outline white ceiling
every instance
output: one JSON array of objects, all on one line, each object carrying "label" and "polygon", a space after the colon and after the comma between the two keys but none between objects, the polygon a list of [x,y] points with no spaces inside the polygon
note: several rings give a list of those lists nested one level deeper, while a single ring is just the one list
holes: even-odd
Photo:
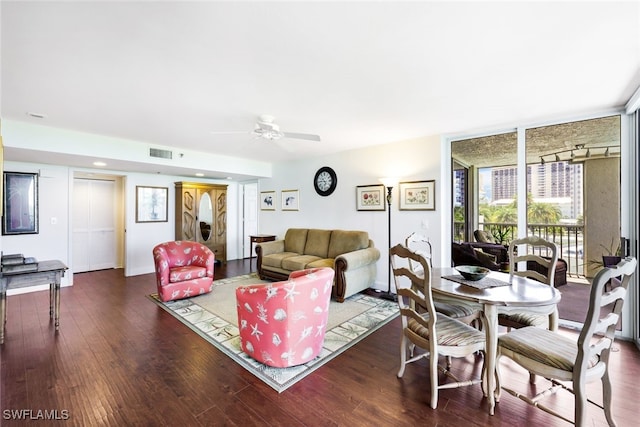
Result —
[{"label": "white ceiling", "polygon": [[[61,2],[1,1],[1,118],[128,139],[166,146],[276,162],[431,135],[467,132],[579,115],[623,106],[640,85],[640,6],[638,2],[421,2],[365,1],[213,2]],[[259,114],[272,114],[283,131],[320,134],[322,142],[283,140],[276,146],[249,135]],[[30,153],[12,148],[5,153],[5,160],[24,159]],[[26,112],[45,114],[44,120],[31,117]],[[218,131],[247,131],[223,136]],[[64,162],[64,156],[51,157],[51,162]]]}]

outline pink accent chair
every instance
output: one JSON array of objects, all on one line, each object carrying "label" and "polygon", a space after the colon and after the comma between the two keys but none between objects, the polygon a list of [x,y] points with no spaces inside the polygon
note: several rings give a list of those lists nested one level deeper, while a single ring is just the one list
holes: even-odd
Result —
[{"label": "pink accent chair", "polygon": [[334,275],[333,268],[322,267],[291,272],[287,281],[241,286],[236,289],[237,310],[242,350],[254,359],[266,365],[281,368],[303,364],[315,358],[322,350],[326,329]]},{"label": "pink accent chair", "polygon": [[157,284],[157,291],[160,299],[165,302],[194,296],[210,292],[213,288],[214,268],[215,255],[209,248],[199,243],[190,241],[171,241],[156,245],[153,250],[153,255],[155,264]]}]

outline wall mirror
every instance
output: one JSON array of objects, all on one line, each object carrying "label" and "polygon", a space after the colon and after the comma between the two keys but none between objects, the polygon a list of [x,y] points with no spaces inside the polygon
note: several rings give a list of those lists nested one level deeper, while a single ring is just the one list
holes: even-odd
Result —
[{"label": "wall mirror", "polygon": [[28,234],[35,234],[39,232],[38,227],[39,223],[38,218],[38,175],[34,173],[10,172],[3,172],[3,184],[4,190],[2,231],[2,235]]},{"label": "wall mirror", "polygon": [[203,241],[207,241],[210,239],[212,232],[213,215],[212,202],[210,197],[208,193],[204,193],[201,198],[198,212],[199,216],[199,227],[200,231]]}]

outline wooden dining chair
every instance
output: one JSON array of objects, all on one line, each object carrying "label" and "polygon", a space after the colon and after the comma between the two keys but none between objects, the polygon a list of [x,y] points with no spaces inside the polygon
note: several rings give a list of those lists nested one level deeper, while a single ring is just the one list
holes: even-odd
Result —
[{"label": "wooden dining chair", "polygon": [[[431,290],[431,268],[426,258],[401,245],[397,245],[390,249],[389,254],[397,292],[402,324],[401,353],[401,364],[397,377],[402,378],[406,365],[424,358],[429,358],[430,387],[431,395],[430,407],[436,409],[438,400],[438,390],[479,384],[483,380],[475,379],[460,381],[451,372],[448,365],[445,369],[438,365],[438,356],[461,358],[485,350],[485,334],[466,324],[436,311]],[[423,270],[423,275],[417,275],[406,267],[408,260],[419,263]],[[439,370],[454,381],[440,384],[438,374]],[[418,307],[426,307],[426,312],[419,311]],[[423,351],[418,354],[415,353],[417,347]]]},{"label": "wooden dining chair", "polygon": [[[621,311],[631,278],[636,269],[637,259],[629,257],[620,262],[616,267],[603,269],[596,275],[591,286],[589,306],[584,325],[576,341],[557,332],[535,327],[527,327],[512,331],[499,337],[497,367],[502,356],[506,356],[529,371],[550,380],[552,387],[531,397],[503,386],[502,389],[526,402],[579,427],[587,426],[587,402],[594,404],[604,410],[605,416],[610,426],[616,426],[611,410],[612,386],[608,371],[608,366],[615,335],[615,329],[620,319]],[[552,409],[539,403],[541,399],[561,389],[570,390],[575,396],[574,421],[570,420]],[[598,404],[587,398],[585,384],[598,379],[602,380],[603,396],[603,405]],[[605,287],[609,280],[620,276],[620,285],[608,292]],[[500,369],[498,369],[498,398],[501,387]],[[570,382],[572,386],[566,386],[558,381]],[[622,399],[629,398],[621,395]]]},{"label": "wooden dining chair", "polygon": [[[466,304],[459,301],[453,302],[447,300],[443,298],[434,297],[434,304],[436,311],[471,325],[481,330],[481,307],[477,304],[470,303]],[[405,244],[408,249],[424,257],[428,262],[430,267],[433,268],[432,253],[432,247],[428,238],[421,234],[414,232],[406,238]],[[409,259],[408,261],[410,270],[415,274],[420,275],[423,273],[423,268],[419,262]]]},{"label": "wooden dining chair", "polygon": [[[514,240],[509,244],[508,251],[510,276],[521,276],[539,281],[553,287],[554,283],[555,269],[559,256],[558,249],[555,243],[534,235]],[[500,314],[498,318],[500,326],[505,326],[509,330],[513,328],[519,328],[529,326],[536,326],[553,329],[558,327],[552,319],[557,317],[557,312],[551,315],[540,315],[524,311],[510,314]]]}]

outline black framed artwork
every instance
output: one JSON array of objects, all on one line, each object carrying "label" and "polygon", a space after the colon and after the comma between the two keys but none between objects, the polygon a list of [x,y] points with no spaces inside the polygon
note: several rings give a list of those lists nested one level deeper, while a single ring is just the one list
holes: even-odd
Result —
[{"label": "black framed artwork", "polygon": [[2,235],[37,234],[39,230],[38,199],[38,174],[34,173],[12,172],[3,172],[3,204]]}]

